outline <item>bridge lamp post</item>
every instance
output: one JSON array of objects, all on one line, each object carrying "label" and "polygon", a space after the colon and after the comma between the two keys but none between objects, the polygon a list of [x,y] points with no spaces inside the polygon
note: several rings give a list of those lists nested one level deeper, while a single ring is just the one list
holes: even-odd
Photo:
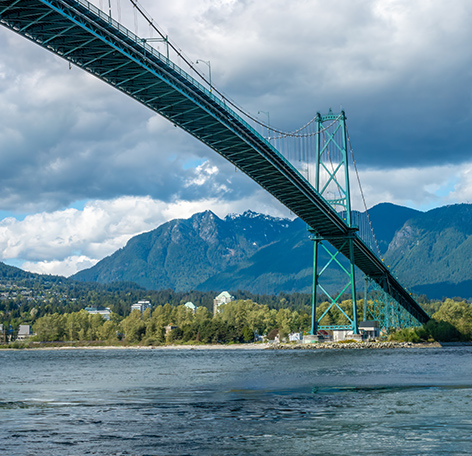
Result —
[{"label": "bridge lamp post", "polygon": [[270,143],[271,138],[270,137],[270,130],[271,132],[270,125],[270,115],[269,111],[258,111],[258,114],[262,114],[260,113],[267,115],[268,121],[268,140]]},{"label": "bridge lamp post", "polygon": [[209,91],[212,92],[212,84],[211,69],[211,65],[210,61],[209,61],[198,59],[197,61],[196,59],[196,64],[203,63],[207,65],[209,70],[209,84],[210,88]]}]

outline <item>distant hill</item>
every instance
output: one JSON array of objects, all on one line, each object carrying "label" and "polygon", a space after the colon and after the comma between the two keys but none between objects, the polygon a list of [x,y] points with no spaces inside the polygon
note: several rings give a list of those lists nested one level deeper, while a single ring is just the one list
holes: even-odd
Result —
[{"label": "distant hill", "polygon": [[[234,215],[221,219],[208,210],[185,220],[172,220],[147,233],[132,238],[127,245],[91,268],[73,275],[73,280],[106,283],[118,281],[132,281],[148,289],[201,290],[246,290],[253,293],[268,294],[283,292],[311,292],[313,247],[305,224],[300,220],[279,219],[249,211],[241,215]],[[425,213],[385,202],[370,209],[369,214],[383,258],[403,284],[419,294],[425,294],[432,298],[451,296],[472,297],[472,205],[463,204],[438,208]],[[332,288],[339,287],[340,277],[335,271],[325,275],[325,284]]]},{"label": "distant hill", "polygon": [[10,279],[14,280],[21,279],[30,279],[34,278],[39,275],[33,273],[27,272],[19,268],[7,265],[0,261],[0,278],[5,279]]},{"label": "distant hill", "polygon": [[[313,245],[306,224],[299,219],[293,221],[285,220],[284,224],[287,228],[275,239],[260,248],[250,256],[241,261],[229,266],[220,272],[210,277],[196,287],[201,290],[219,290],[224,289],[237,290],[247,290],[255,293],[268,294],[283,292],[311,292],[313,253]],[[335,274],[331,281],[337,279]]]},{"label": "distant hill", "polygon": [[[149,289],[171,288],[180,291],[194,289],[201,290],[240,289],[255,293],[310,292],[312,281],[313,246],[305,223],[298,219],[293,220],[276,218],[248,211],[241,215],[234,215],[221,219],[211,212],[207,211],[195,215],[186,220],[179,219],[170,221],[149,232],[133,237],[126,246],[89,269],[81,271],[73,276],[74,280],[105,283],[120,281],[131,281]],[[373,207],[369,214],[374,223],[379,226],[379,244],[388,246],[396,230],[400,229],[406,219],[417,211],[389,204]],[[327,286],[338,287],[340,273],[332,272],[325,278]]]},{"label": "distant hill", "polygon": [[[284,237],[260,249],[252,256],[246,260],[238,263],[211,277],[197,287],[202,290],[235,289],[248,290],[259,293],[265,293],[294,292],[299,291],[307,293],[311,292],[312,284],[313,245],[308,236],[306,224],[299,219],[294,219],[290,232],[284,233]],[[381,252],[385,252],[396,233],[408,219],[422,213],[412,209],[388,203],[382,203],[370,209],[369,214]],[[338,289],[340,284],[346,277],[334,270],[329,270],[324,277],[324,285],[330,289]],[[321,263],[327,256],[321,251]],[[365,213],[360,213],[358,217],[365,218]]]},{"label": "distant hill", "polygon": [[398,276],[418,293],[424,293],[431,297],[440,298],[444,296],[459,296],[466,298],[472,298],[472,205],[466,204],[458,204],[435,209],[419,214],[405,222],[401,229],[396,232],[385,255],[385,260]]},{"label": "distant hill", "polygon": [[66,282],[69,280],[66,278],[61,276],[51,275],[45,275],[34,273],[28,272],[16,267],[8,265],[0,261],[0,278],[1,282],[10,281],[13,283],[25,282],[32,283],[49,283]]},{"label": "distant hill", "polygon": [[419,216],[424,213],[410,208],[395,205],[390,203],[381,203],[368,210],[369,214],[374,230],[375,235],[378,242],[381,253],[384,254],[388,249],[390,243],[394,237],[396,232],[410,219]]}]

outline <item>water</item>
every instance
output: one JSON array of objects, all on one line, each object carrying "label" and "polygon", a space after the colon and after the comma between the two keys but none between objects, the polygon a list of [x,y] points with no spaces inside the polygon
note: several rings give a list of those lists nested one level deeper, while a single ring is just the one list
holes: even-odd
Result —
[{"label": "water", "polygon": [[0,454],[23,455],[259,455],[471,455],[472,448],[472,347],[451,347],[438,349],[306,351],[219,350],[124,350],[0,351]]}]

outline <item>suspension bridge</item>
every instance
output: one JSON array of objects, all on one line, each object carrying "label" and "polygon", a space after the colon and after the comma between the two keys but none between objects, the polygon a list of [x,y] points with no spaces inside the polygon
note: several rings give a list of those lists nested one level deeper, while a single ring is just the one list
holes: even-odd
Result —
[{"label": "suspension bridge", "polygon": [[[110,0],[108,13],[85,0],[0,0],[0,23],[6,27],[90,73],[164,117],[215,151],[255,181],[305,222],[313,235],[314,253],[312,335],[320,329],[347,329],[358,335],[356,291],[356,274],[362,273],[365,278],[365,301],[369,290],[372,304],[368,307],[369,318],[377,320],[383,328],[411,326],[426,323],[430,318],[383,262],[368,222],[363,224],[369,227],[363,230],[351,206],[349,166],[355,165],[344,112],[319,114],[297,131],[287,132],[276,129],[240,108],[213,85],[195,67],[154,23],[136,0],[130,0],[135,12],[139,12],[157,34],[157,39],[141,38],[112,18]],[[324,272],[336,266],[347,279],[339,292],[333,294],[323,284]],[[323,324],[323,319],[334,306],[344,314],[346,325]],[[317,293],[327,297],[329,306],[320,316],[316,314]],[[340,305],[340,298],[348,291],[352,297],[352,312],[346,312]],[[152,46],[152,41],[164,43],[164,54]],[[186,65],[186,70],[172,61],[173,54]],[[321,258],[328,258],[325,264],[320,264]],[[365,303],[364,320],[367,307]]]}]

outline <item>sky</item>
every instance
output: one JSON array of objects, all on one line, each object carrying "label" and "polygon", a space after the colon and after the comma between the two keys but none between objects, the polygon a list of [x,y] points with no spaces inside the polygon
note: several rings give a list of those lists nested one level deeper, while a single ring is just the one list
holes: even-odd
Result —
[{"label": "sky", "polygon": [[[472,143],[470,139],[472,120],[472,2],[468,0],[334,0],[330,2],[298,0],[176,0],[172,2],[141,0],[142,7],[191,61],[204,60],[211,62],[212,84],[250,113],[269,112],[271,124],[283,130],[294,130],[320,112],[344,110],[367,205],[389,202],[422,210],[450,204],[472,202]],[[188,217],[197,212],[211,210],[221,217],[250,210],[283,217],[291,215],[284,207],[221,157],[156,114],[97,79],[7,29],[0,26],[0,260],[33,272],[68,276],[95,263],[125,245],[132,236],[150,230],[171,219]],[[135,16],[129,0],[112,0],[112,15],[141,37],[152,37],[146,22]],[[108,6],[106,0],[93,0],[97,6]],[[209,71],[207,65],[199,64],[201,73]]]}]

